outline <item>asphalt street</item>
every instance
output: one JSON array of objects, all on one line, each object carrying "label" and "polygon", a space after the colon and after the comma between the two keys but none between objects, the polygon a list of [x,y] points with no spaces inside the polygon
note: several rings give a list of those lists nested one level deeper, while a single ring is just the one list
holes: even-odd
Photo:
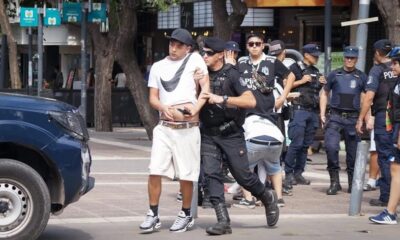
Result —
[{"label": "asphalt street", "polygon": [[[67,207],[60,216],[52,216],[45,231],[39,239],[44,240],[66,240],[113,239],[117,240],[134,239],[190,239],[194,240],[210,238],[227,239],[336,239],[397,239],[400,232],[400,225],[382,226],[370,223],[367,217],[379,213],[383,208],[369,206],[367,201],[378,196],[378,191],[364,192],[362,204],[362,212],[360,216],[352,217],[348,216],[350,194],[342,192],[335,196],[326,196],[325,191],[329,184],[329,178],[326,169],[326,155],[322,152],[310,157],[313,161],[308,164],[305,175],[312,180],[311,186],[295,186],[293,196],[285,196],[286,207],[281,208],[281,217],[276,227],[270,228],[266,227],[264,208],[247,209],[229,208],[234,234],[216,237],[206,236],[205,228],[215,223],[216,219],[213,210],[199,208],[195,226],[190,232],[182,233],[172,233],[168,230],[180,209],[180,204],[176,200],[176,194],[179,188],[178,183],[167,179],[163,180],[163,189],[160,206],[160,215],[162,223],[162,231],[151,234],[141,234],[138,227],[143,220],[148,207],[147,199],[147,167],[149,162],[151,143],[147,138],[144,130],[140,128],[117,128],[111,133],[102,133],[90,131],[91,139],[90,143],[93,159],[92,174],[96,179],[96,185],[94,189],[75,203]],[[347,191],[347,176],[342,169],[341,176],[341,184]],[[227,202],[233,203],[232,195],[226,194]],[[341,152],[342,165],[344,161],[343,152]]]}]

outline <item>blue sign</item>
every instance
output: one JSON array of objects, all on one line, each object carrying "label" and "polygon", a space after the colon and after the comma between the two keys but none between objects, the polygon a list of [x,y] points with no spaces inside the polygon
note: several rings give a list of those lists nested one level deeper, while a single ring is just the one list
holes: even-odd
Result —
[{"label": "blue sign", "polygon": [[63,2],[63,15],[62,20],[63,22],[72,23],[79,23],[81,22],[82,10],[81,3]]},{"label": "blue sign", "polygon": [[37,27],[38,25],[39,16],[38,15],[38,9],[36,8],[29,8],[21,7],[20,10],[20,26],[23,27]]},{"label": "blue sign", "polygon": [[88,21],[91,22],[96,23],[105,22],[106,20],[106,4],[104,3],[92,3],[92,5],[91,12],[89,12],[88,17]]},{"label": "blue sign", "polygon": [[46,11],[44,19],[44,25],[47,26],[59,26],[61,23],[61,15],[57,8],[47,8]]}]

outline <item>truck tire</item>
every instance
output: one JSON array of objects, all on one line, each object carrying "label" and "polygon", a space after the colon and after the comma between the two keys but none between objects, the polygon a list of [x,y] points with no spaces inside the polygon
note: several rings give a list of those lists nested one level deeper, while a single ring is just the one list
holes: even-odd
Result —
[{"label": "truck tire", "polygon": [[42,178],[34,169],[27,165],[18,161],[9,159],[0,159],[0,239],[6,238],[12,240],[33,240],[38,238],[45,228],[49,219],[51,206],[49,192],[47,186]]}]

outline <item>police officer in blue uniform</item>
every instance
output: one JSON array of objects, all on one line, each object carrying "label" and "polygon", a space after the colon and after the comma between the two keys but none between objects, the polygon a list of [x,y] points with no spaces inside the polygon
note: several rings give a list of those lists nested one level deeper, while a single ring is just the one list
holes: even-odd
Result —
[{"label": "police officer in blue uniform", "polygon": [[[365,90],[367,75],[360,70],[356,69],[356,65],[358,57],[358,48],[353,46],[344,47],[344,66],[333,71],[328,75],[327,82],[321,95],[320,100],[320,105],[321,121],[325,129],[324,139],[327,158],[327,167],[330,177],[330,186],[326,193],[329,195],[336,195],[338,191],[342,189],[340,184],[339,175],[340,166],[339,163],[339,156],[341,133],[344,138],[346,149],[346,159],[348,179],[348,193],[350,193],[352,184],[357,145],[359,139],[355,127],[360,109],[360,100]],[[330,115],[328,120],[326,120],[326,109],[330,92],[331,95],[329,103],[330,109]]]},{"label": "police officer in blue uniform", "polygon": [[289,124],[288,135],[291,142],[288,148],[285,159],[285,173],[286,175],[284,183],[285,187],[291,189],[293,185],[299,184],[306,185],[310,185],[310,180],[306,179],[302,176],[306,164],[308,147],[312,144],[316,131],[319,126],[319,96],[321,88],[326,82],[325,77],[321,75],[319,71],[315,66],[321,53],[319,46],[315,44],[308,44],[303,47],[303,52],[304,60],[290,66],[290,70],[295,74],[296,80],[293,85],[294,91],[299,92],[300,96],[292,101],[293,115]]},{"label": "police officer in blue uniform", "polygon": [[359,133],[363,133],[362,128],[363,122],[368,120],[368,113],[373,102],[371,113],[375,116],[374,129],[374,134],[377,152],[378,152],[378,163],[380,168],[381,176],[379,180],[380,188],[380,195],[379,199],[370,199],[370,206],[386,206],[389,199],[391,178],[390,173],[390,162],[394,155],[395,148],[392,143],[391,135],[391,131],[387,131],[385,122],[386,118],[386,109],[388,93],[392,90],[396,83],[397,78],[393,73],[391,69],[391,60],[386,56],[392,50],[392,45],[390,41],[386,39],[382,39],[374,42],[374,59],[377,64],[372,67],[369,73],[366,88],[366,93],[363,101],[361,110],[357,122],[356,128]]},{"label": "police officer in blue uniform", "polygon": [[256,103],[254,96],[244,83],[238,80],[240,76],[236,67],[230,64],[224,64],[224,54],[225,42],[218,38],[212,37],[205,39],[202,54],[209,70],[211,92],[202,96],[209,100],[200,112],[201,130],[201,157],[210,198],[212,204],[217,216],[217,224],[206,229],[206,232],[211,235],[220,235],[231,233],[230,220],[224,197],[224,186],[222,180],[221,159],[221,155],[225,154],[230,171],[239,184],[262,201],[265,207],[265,211],[268,225],[273,226],[278,222],[279,216],[279,209],[277,205],[277,197],[276,192],[269,187],[265,187],[263,183],[259,180],[256,174],[250,171],[242,125],[245,118],[245,109],[255,107]]}]

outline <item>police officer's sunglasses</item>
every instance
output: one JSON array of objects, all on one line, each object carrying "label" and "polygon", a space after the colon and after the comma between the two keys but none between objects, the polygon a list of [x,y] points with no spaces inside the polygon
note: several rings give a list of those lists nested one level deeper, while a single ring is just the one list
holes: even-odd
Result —
[{"label": "police officer's sunglasses", "polygon": [[216,54],[218,52],[210,51],[203,50],[199,52],[201,56],[203,56],[207,54],[207,56],[212,56]]}]

